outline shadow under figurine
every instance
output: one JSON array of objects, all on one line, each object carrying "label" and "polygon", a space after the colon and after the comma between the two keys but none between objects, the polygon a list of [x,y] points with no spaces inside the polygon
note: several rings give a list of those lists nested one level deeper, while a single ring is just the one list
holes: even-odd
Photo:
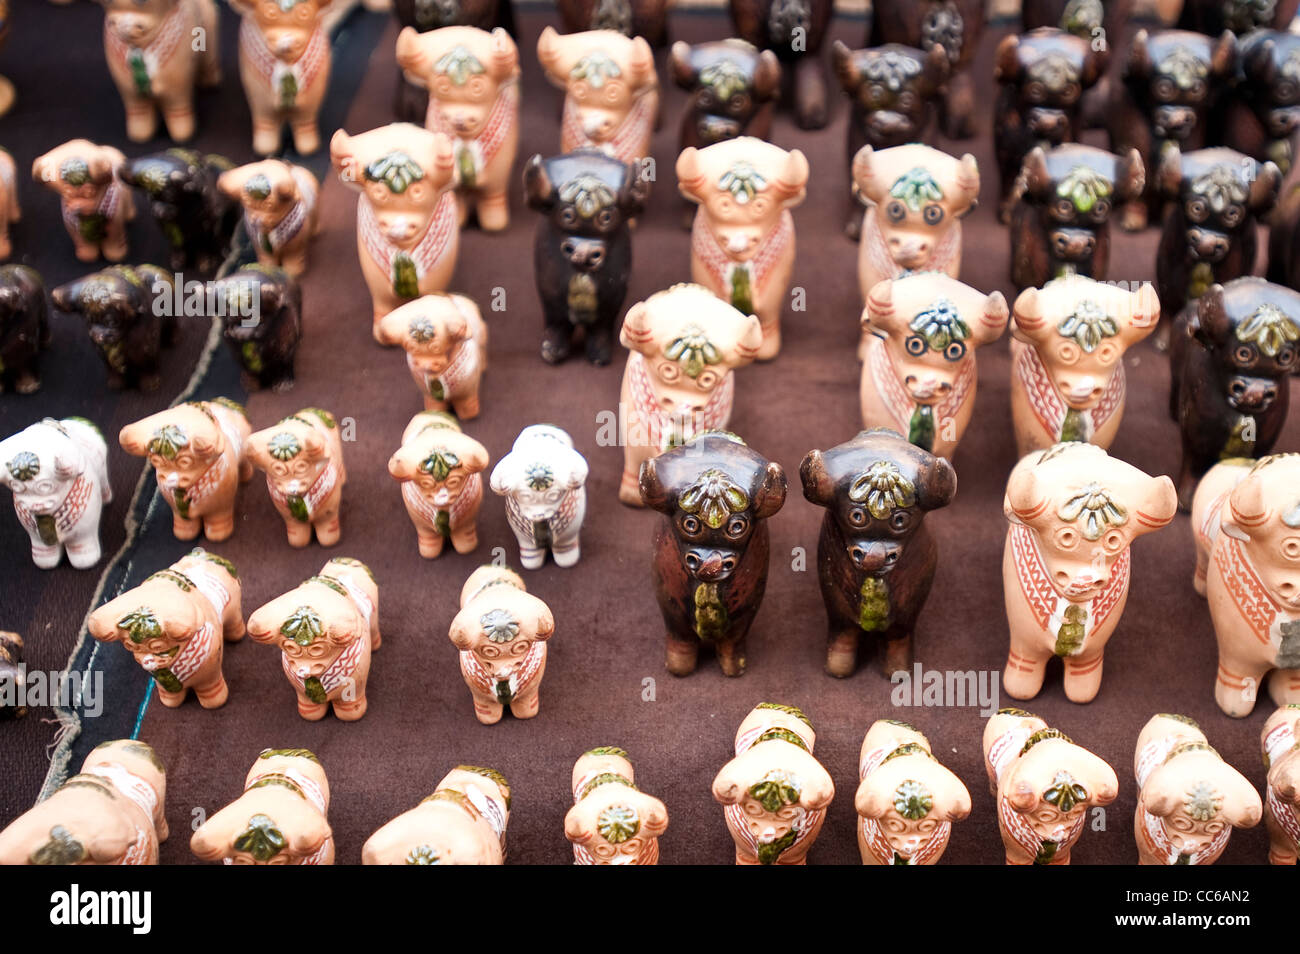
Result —
[{"label": "shadow under figurine", "polygon": [[19,394],[32,394],[40,388],[40,362],[42,352],[48,349],[51,339],[44,285],[38,272],[25,265],[0,265],[0,393],[10,390]]},{"label": "shadow under figurine", "polygon": [[[501,26],[514,38],[516,33],[511,0],[392,0],[391,6],[392,12],[400,27],[410,27],[422,33],[450,26],[468,26],[487,31]],[[394,109],[398,121],[420,124],[424,122],[428,107],[428,92],[406,79],[404,71],[399,67]]]},{"label": "shadow under figurine", "polygon": [[851,676],[856,666],[860,635],[873,635],[885,644],[883,668],[886,676],[911,670],[913,631],[932,584],[937,558],[937,543],[923,522],[926,512],[949,505],[956,491],[956,474],[946,459],[933,457],[891,429],[875,427],[825,452],[812,449],[801,463],[800,474],[806,499],[825,509],[818,545],[818,575],[828,619],[827,673],[839,677]]},{"label": "shadow under figurine", "polygon": [[628,221],[643,211],[651,183],[637,172],[637,168],[591,148],[550,158],[534,155],[527,163],[523,176],[525,194],[529,207],[542,214],[534,243],[534,271],[545,324],[541,349],[542,360],[554,365],[567,359],[575,331],[584,331],[587,360],[601,366],[611,361],[615,325],[626,296],[633,258]]},{"label": "shadow under figurine", "polygon": [[192,268],[205,275],[215,274],[227,255],[241,214],[240,203],[221,192],[216,183],[220,175],[234,167],[230,161],[218,155],[204,155],[188,149],[174,148],[162,152],[127,160],[117,170],[118,179],[142,191],[148,201],[150,210],[170,247],[169,267],[178,273]]},{"label": "shadow under figurine", "polygon": [[1179,316],[1171,339],[1171,414],[1179,424],[1182,440],[1182,458],[1177,483],[1180,507],[1189,508],[1198,482],[1215,462],[1232,458],[1260,458],[1270,453],[1283,429],[1289,408],[1290,380],[1300,354],[1300,293],[1255,277],[1247,277],[1211,287]]},{"label": "shadow under figurine", "polygon": [[285,391],[294,386],[294,361],[302,335],[302,294],[300,286],[284,269],[257,265],[248,265],[231,275],[213,282],[211,286],[226,305],[221,310],[224,338],[242,369],[258,388]]},{"label": "shadow under figurine", "polygon": [[821,57],[821,46],[833,14],[833,0],[729,0],[729,8],[736,36],[761,49],[773,51],[783,65],[782,102],[791,106],[798,126],[803,129],[819,129],[825,126],[829,118],[830,105],[825,66]]},{"label": "shadow under figurine", "polygon": [[746,668],[746,636],[761,604],[767,579],[770,537],[766,521],[782,507],[786,494],[786,477],[779,463],[769,461],[729,433],[711,430],[642,463],[638,482],[644,504],[666,515],[657,525],[652,545],[652,577],[667,631],[666,667],[676,676],[693,673],[701,645],[713,646],[724,675],[740,676]]}]

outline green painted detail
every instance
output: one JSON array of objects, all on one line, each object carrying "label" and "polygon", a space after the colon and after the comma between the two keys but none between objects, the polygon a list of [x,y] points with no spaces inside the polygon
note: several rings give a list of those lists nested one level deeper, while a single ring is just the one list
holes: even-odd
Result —
[{"label": "green painted detail", "polygon": [[775,769],[770,771],[749,789],[749,795],[763,806],[765,812],[774,813],[787,805],[798,803],[802,784],[796,776],[785,770]]},{"label": "green painted detail", "polygon": [[699,516],[712,530],[721,528],[731,514],[744,512],[749,506],[749,499],[746,491],[721,469],[711,468],[701,473],[695,482],[679,496],[678,505],[683,512]]},{"label": "green painted detail", "polygon": [[454,768],[459,771],[464,771],[480,775],[490,779],[497,785],[503,796],[507,809],[511,808],[511,795],[510,786],[504,774],[497,770],[488,767],[473,765],[459,765]]},{"label": "green painted detail", "polygon": [[[914,742],[910,742],[899,745],[894,749],[882,760],[881,764],[886,763],[895,758],[904,757],[914,755],[921,755],[934,760],[934,755],[919,743]],[[909,725],[908,728],[914,728]]]},{"label": "green painted detail", "polygon": [[442,538],[450,538],[450,520],[449,513],[445,510],[440,510],[435,513],[434,529]]},{"label": "green painted detail", "polygon": [[484,66],[470,50],[462,45],[458,44],[438,59],[434,65],[435,72],[448,77],[454,86],[464,86],[472,76],[484,74],[486,71]]},{"label": "green painted detail", "polygon": [[249,197],[257,201],[263,201],[270,197],[272,190],[272,184],[266,175],[259,173],[249,178],[244,185],[243,191]]},{"label": "green painted detail", "polygon": [[295,418],[299,415],[309,415],[329,429],[333,429],[337,426],[337,422],[334,416],[326,410],[318,407],[307,407],[299,411]]},{"label": "green painted detail", "polygon": [[754,745],[767,741],[781,741],[795,746],[808,752],[807,743],[796,733],[786,728],[777,726],[766,730],[755,740]]},{"label": "green painted detail", "polygon": [[304,582],[309,583],[316,583],[325,586],[340,595],[346,598],[351,598],[349,593],[345,587],[337,580],[327,575],[321,574],[309,578]]},{"label": "green painted detail", "polygon": [[893,806],[896,812],[904,818],[915,821],[925,818],[933,808],[933,796],[929,789],[921,782],[914,780],[906,780],[898,786],[893,794]]},{"label": "green painted detail", "polygon": [[190,439],[186,431],[177,425],[166,424],[154,431],[147,446],[148,452],[168,460],[173,460],[181,450],[189,446]]},{"label": "green painted detail", "polygon": [[421,845],[415,847],[410,850],[404,860],[405,865],[434,865],[439,863],[439,856],[434,848],[428,845]]},{"label": "green painted detail", "polygon": [[1082,648],[1086,634],[1087,611],[1084,606],[1077,604],[1071,604],[1066,608],[1062,623],[1058,630],[1053,652],[1060,657],[1072,655]]},{"label": "green painted detail", "polygon": [[97,244],[103,241],[107,234],[107,227],[108,221],[107,217],[99,213],[88,213],[77,217],[77,232],[81,239],[88,243]]},{"label": "green painted detail", "polygon": [[127,63],[135,90],[137,95],[143,97],[152,97],[152,84],[142,50],[132,48],[127,55]]},{"label": "green painted detail", "polygon": [[1112,499],[1110,493],[1095,482],[1091,482],[1064,502],[1058,510],[1058,516],[1067,523],[1082,518],[1082,533],[1086,540],[1093,541],[1098,540],[1109,526],[1122,526],[1128,522],[1127,509]]},{"label": "green painted detail", "polygon": [[812,723],[803,711],[799,707],[780,703],[764,702],[759,704],[754,708],[778,711],[794,717],[805,723],[811,728]]},{"label": "green painted detail", "polygon": [[622,76],[622,70],[610,55],[602,51],[593,51],[581,57],[571,69],[569,75],[571,80],[585,80],[592,89],[601,89],[608,80]]},{"label": "green painted detail", "polygon": [[1253,432],[1256,426],[1251,415],[1238,414],[1230,433],[1219,455],[1220,460],[1229,460],[1234,458],[1249,457],[1254,445],[1254,441],[1248,440],[1244,436],[1248,430]]},{"label": "green painted detail", "polygon": [[554,475],[551,467],[540,461],[529,464],[525,469],[525,482],[530,489],[537,491],[548,490],[553,486]]},{"label": "green painted detail", "polygon": [[445,481],[452,471],[461,465],[461,461],[456,453],[445,448],[435,448],[430,453],[418,466],[420,470],[431,476],[439,482]]},{"label": "green painted detail", "polygon": [[234,563],[228,559],[205,550],[201,547],[192,549],[189,555],[192,557],[199,558],[215,564],[221,567],[233,578],[238,580],[238,573]]},{"label": "green painted detail", "polygon": [[1290,317],[1274,305],[1266,303],[1260,306],[1244,321],[1238,324],[1235,330],[1235,336],[1242,342],[1255,344],[1262,353],[1270,357],[1276,357],[1283,348],[1296,342],[1300,337],[1300,329]]},{"label": "green painted detail", "polygon": [[279,431],[271,436],[267,443],[267,452],[275,459],[284,462],[291,460],[297,456],[302,450],[302,445],[297,436],[289,431]]},{"label": "green painted detail", "polygon": [[1214,275],[1212,266],[1205,262],[1198,262],[1193,265],[1190,273],[1187,294],[1188,300],[1195,300],[1202,296],[1214,282]]},{"label": "green painted detail", "polygon": [[39,514],[35,516],[38,535],[42,543],[46,546],[55,546],[58,542],[57,522],[53,514]]},{"label": "green painted detail", "polygon": [[686,375],[692,379],[696,378],[710,365],[717,364],[721,359],[721,353],[707,337],[705,331],[700,325],[692,323],[683,328],[681,334],[670,342],[665,348],[665,356],[671,360],[677,361]]},{"label": "green painted detail", "polygon": [[304,693],[313,704],[322,704],[328,701],[328,696],[319,678],[315,676],[310,676],[305,680],[304,689]]},{"label": "green painted detail", "polygon": [[[1051,739],[1058,739],[1067,742],[1071,742],[1070,738],[1061,731],[1050,727],[1035,731],[1026,741],[1019,754],[1024,755],[1033,747],[1040,742]],[[1026,716],[1032,717],[1029,713],[1025,713]]]},{"label": "green painted detail", "polygon": [[163,628],[155,613],[149,607],[140,607],[117,621],[116,626],[125,631],[129,639],[136,644],[140,644],[152,639],[162,638]]},{"label": "green painted detail", "polygon": [[306,500],[302,495],[296,494],[286,495],[286,501],[291,517],[300,523],[306,523],[310,522],[310,512]]},{"label": "green painted detail", "polygon": [[931,350],[942,352],[952,343],[966,341],[971,335],[970,328],[960,316],[954,303],[943,297],[933,300],[930,305],[915,316],[909,324],[910,329],[923,338]]},{"label": "green painted detail", "polygon": [[261,751],[258,756],[258,760],[276,757],[281,757],[304,758],[319,764],[319,759],[311,750],[304,748],[268,748]]},{"label": "green painted detail", "polygon": [[237,851],[249,854],[257,861],[264,863],[268,861],[287,847],[288,841],[271,818],[263,814],[256,814],[249,818],[246,829],[234,840],[233,847]]},{"label": "green painted detail", "polygon": [[596,320],[598,308],[598,297],[595,279],[589,272],[578,272],[569,277],[566,295],[566,305],[571,323],[576,324],[591,324]]},{"label": "green painted detail", "polygon": [[558,191],[557,195],[561,202],[573,205],[578,215],[585,219],[591,219],[601,211],[615,206],[617,199],[614,190],[599,177],[585,172],[564,183]]},{"label": "green painted detail", "polygon": [[150,575],[145,581],[162,580],[171,583],[184,592],[191,592],[194,588],[194,583],[187,575],[170,568],[165,568]]},{"label": "green painted detail", "polygon": [[504,706],[510,705],[514,698],[514,692],[508,680],[498,680],[495,685],[494,690],[498,703]]},{"label": "green painted detail", "polygon": [[621,844],[636,836],[640,828],[639,816],[635,808],[628,805],[617,804],[608,806],[598,814],[596,824],[597,831],[604,840],[611,844]]},{"label": "green painted detail", "polygon": [[696,588],[693,599],[694,605],[694,631],[701,640],[710,642],[725,636],[728,624],[728,613],[718,593],[718,585],[714,583],[699,583]]},{"label": "green painted detail", "polygon": [[374,161],[365,167],[363,175],[367,181],[383,183],[393,194],[403,194],[411,184],[424,178],[426,173],[417,162],[404,152],[394,151]]},{"label": "green painted detail", "polygon": [[699,79],[701,85],[711,88],[718,100],[724,102],[729,101],[734,94],[747,92],[749,79],[745,71],[734,61],[725,59],[705,66],[700,70]]},{"label": "green painted detail", "polygon": [[184,246],[185,242],[185,233],[175,222],[167,222],[165,223],[160,223],[164,236],[170,245],[176,248],[180,248]]},{"label": "green painted detail", "polygon": [[65,184],[78,188],[91,183],[91,176],[89,167],[85,160],[79,157],[73,157],[64,161],[59,167],[59,177]]},{"label": "green painted detail", "polygon": [[1080,165],[1072,168],[1057,186],[1056,192],[1058,196],[1069,200],[1077,211],[1084,214],[1091,212],[1099,201],[1111,198],[1113,186],[1109,179],[1087,166]]},{"label": "green painted detail", "polygon": [[917,498],[914,485],[892,461],[878,460],[873,462],[864,473],[857,476],[850,485],[848,496],[854,503],[865,503],[871,515],[877,519],[887,519],[894,510],[915,506]]},{"label": "green painted detail", "polygon": [[499,644],[512,641],[518,636],[520,624],[509,611],[501,608],[495,608],[480,616],[480,624],[483,635],[488,641]]},{"label": "green painted detail", "polygon": [[615,746],[600,746],[587,751],[584,755],[601,756],[612,756],[627,759],[629,758],[628,753],[622,748]]},{"label": "green painted detail", "polygon": [[462,188],[471,190],[477,188],[477,172],[473,152],[458,140],[455,156],[457,174]]},{"label": "green painted detail", "polygon": [[40,464],[38,456],[30,451],[20,451],[5,465],[13,478],[20,481],[27,481],[36,477],[40,471]]},{"label": "green painted detail", "polygon": [[427,344],[436,338],[438,326],[428,315],[417,315],[412,317],[408,324],[408,337],[417,344]]},{"label": "green painted detail", "polygon": [[878,632],[886,630],[890,626],[891,612],[888,583],[885,579],[873,576],[866,576],[860,588],[858,623],[863,632]]},{"label": "green painted detail", "polygon": [[937,202],[943,199],[943,190],[931,172],[923,167],[916,167],[902,174],[892,185],[889,193],[892,198],[900,199],[913,211],[919,211],[926,202]]},{"label": "green painted detail", "polygon": [[171,693],[181,692],[184,688],[182,682],[172,672],[169,668],[161,668],[152,672],[152,676],[155,681],[161,690]]},{"label": "green painted detail", "polygon": [[1162,719],[1169,719],[1195,728],[1199,728],[1199,724],[1192,718],[1184,715],[1171,713],[1158,713],[1157,716]]},{"label": "green painted detail", "polygon": [[296,608],[280,626],[280,633],[291,639],[299,646],[306,646],[312,643],[324,633],[323,621],[319,614],[310,606],[303,605]]},{"label": "green painted detail", "polygon": [[346,557],[335,557],[330,562],[357,568],[364,572],[372,582],[376,582],[374,574],[366,564],[356,558]]},{"label": "green painted detail", "polygon": [[264,363],[262,359],[260,344],[254,341],[247,341],[242,343],[240,348],[241,362],[251,375],[259,375],[264,369]]},{"label": "green painted detail", "polygon": [[1085,299],[1079,302],[1074,312],[1062,319],[1057,328],[1058,334],[1065,338],[1073,340],[1085,353],[1093,353],[1105,339],[1116,336],[1120,331],[1115,320],[1107,314],[1100,304],[1089,299]]},{"label": "green painted detail", "polygon": [[1038,865],[1049,865],[1052,861],[1059,847],[1057,843],[1053,841],[1043,841],[1040,845],[1035,857],[1033,864]]},{"label": "green painted detail", "polygon": [[770,865],[776,862],[784,851],[793,845],[797,837],[797,832],[792,828],[781,838],[769,843],[759,845],[757,852],[758,860],[761,865]]},{"label": "green painted detail", "polygon": [[279,87],[279,105],[282,110],[291,110],[294,106],[299,92],[298,81],[291,71],[286,70],[281,77]]},{"label": "green painted detail", "polygon": [[765,177],[748,162],[741,161],[732,165],[718,180],[718,189],[730,193],[738,205],[746,205],[767,188],[768,183]]},{"label": "green painted detail", "polygon": [[287,775],[280,773],[273,773],[261,777],[247,786],[248,791],[255,788],[274,786],[288,788],[300,797],[306,797],[300,785]]},{"label": "green painted detail", "polygon": [[729,301],[733,308],[745,315],[754,314],[752,282],[748,263],[737,263],[731,270]]},{"label": "green painted detail", "polygon": [[1195,783],[1186,794],[1185,805],[1185,810],[1188,816],[1199,822],[1208,822],[1218,815],[1222,807],[1223,797],[1209,782],[1203,780]]},{"label": "green painted detail", "polygon": [[1033,713],[1021,708],[1013,707],[1005,707],[997,710],[997,715],[1008,715],[1023,718],[1036,718]]},{"label": "green painted detail", "polygon": [[1085,802],[1088,797],[1087,789],[1074,779],[1068,772],[1060,771],[1056,775],[1051,786],[1043,792],[1043,799],[1057,808],[1061,813],[1069,813],[1079,804]]},{"label": "green painted detail", "polygon": [[1088,429],[1086,420],[1083,412],[1074,408],[1068,408],[1064,417],[1061,430],[1060,442],[1064,443],[1077,442],[1087,442]]},{"label": "green painted detail", "polygon": [[176,488],[173,492],[173,503],[178,515],[183,519],[188,520],[190,517],[190,502],[186,488]]},{"label": "green painted detail", "polygon": [[66,865],[79,864],[89,858],[89,853],[85,846],[64,826],[56,825],[50,829],[49,839],[30,854],[28,860],[31,865]]},{"label": "green painted detail", "polygon": [[1083,39],[1091,41],[1097,35],[1095,31],[1103,25],[1103,5],[1101,0],[1068,0],[1063,11],[1060,22],[1060,28]]},{"label": "green painted detail", "polygon": [[928,452],[933,451],[935,434],[935,428],[933,406],[923,404],[917,406],[912,415],[909,422],[908,439],[910,443]]},{"label": "green painted detail", "polygon": [[1180,44],[1160,61],[1156,68],[1158,73],[1172,80],[1181,90],[1189,90],[1199,81],[1205,80],[1208,75],[1208,65],[1203,59],[1187,47]]},{"label": "green painted detail", "polygon": [[216,405],[236,413],[243,417],[247,417],[246,408],[238,402],[226,397],[217,397],[210,400],[208,403]]}]

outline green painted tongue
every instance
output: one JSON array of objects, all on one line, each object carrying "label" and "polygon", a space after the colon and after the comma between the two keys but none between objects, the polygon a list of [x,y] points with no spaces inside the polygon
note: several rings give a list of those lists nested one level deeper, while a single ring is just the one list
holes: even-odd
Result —
[{"label": "green painted tongue", "polygon": [[435,517],[434,528],[437,533],[444,538],[450,537],[450,524],[449,515],[446,510],[438,510]]},{"label": "green painted tongue", "polygon": [[725,633],[728,621],[728,613],[718,594],[718,583],[699,583],[694,594],[694,628],[697,635],[702,641],[714,641]]},{"label": "green painted tongue", "polygon": [[1077,604],[1071,604],[1066,609],[1063,621],[1058,631],[1054,649],[1054,654],[1061,657],[1067,656],[1078,650],[1084,642],[1087,617],[1087,612],[1086,608]]},{"label": "green painted tongue", "polygon": [[431,376],[427,378],[429,395],[432,399],[441,402],[446,400],[445,395],[445,390],[441,378]]},{"label": "green painted tongue", "polygon": [[1087,442],[1087,428],[1083,412],[1070,407],[1066,412],[1062,425],[1060,442]]},{"label": "green painted tongue", "polygon": [[296,520],[302,523],[309,522],[310,516],[306,501],[303,495],[295,494],[287,495],[287,501],[291,516]]},{"label": "green painted tongue", "polygon": [[327,694],[319,678],[315,676],[310,676],[305,680],[304,691],[310,701],[317,704],[321,704],[327,702]]},{"label": "green painted tongue", "polygon": [[908,440],[912,444],[919,447],[928,452],[932,451],[935,433],[933,409],[930,405],[918,405],[912,415],[909,426]]},{"label": "green painted tongue", "polygon": [[152,95],[151,84],[145,60],[142,51],[133,48],[128,54],[127,61],[136,90],[139,95],[147,97]]},{"label": "green painted tongue", "polygon": [[46,546],[52,546],[58,543],[56,519],[51,514],[41,514],[36,516],[37,531],[42,543]]},{"label": "green painted tongue", "polygon": [[289,109],[294,106],[298,92],[298,84],[296,79],[291,72],[286,72],[281,79],[279,92],[281,108],[285,109]]},{"label": "green painted tongue", "polygon": [[169,668],[162,668],[156,670],[152,673],[152,677],[162,690],[173,693],[181,691],[184,687],[180,681]]},{"label": "green painted tongue", "polygon": [[1040,846],[1038,851],[1034,860],[1034,865],[1046,865],[1051,863],[1059,847],[1057,843],[1052,841],[1044,841]]},{"label": "green painted tongue", "polygon": [[883,579],[867,575],[860,588],[859,625],[864,632],[882,631],[888,627],[890,612],[888,583]]},{"label": "green painted tongue", "polygon": [[463,187],[467,189],[476,189],[476,173],[473,155],[468,148],[462,144],[458,146],[456,160],[459,177]]},{"label": "green painted tongue", "polygon": [[400,298],[408,300],[419,297],[418,276],[414,261],[406,251],[398,251],[394,256],[392,265],[393,271],[393,285],[394,293]]},{"label": "green painted tongue", "polygon": [[781,838],[769,843],[759,845],[757,853],[760,864],[765,865],[770,865],[776,862],[782,853],[792,846],[798,834],[792,828]]},{"label": "green painted tongue", "polygon": [[751,279],[747,265],[738,265],[732,270],[730,304],[744,315],[753,314],[753,309]]}]

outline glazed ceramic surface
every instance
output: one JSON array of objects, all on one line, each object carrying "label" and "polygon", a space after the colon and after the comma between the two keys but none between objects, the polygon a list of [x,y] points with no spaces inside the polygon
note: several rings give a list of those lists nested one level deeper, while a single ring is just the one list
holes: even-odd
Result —
[{"label": "glazed ceramic surface", "polygon": [[745,40],[731,38],[691,45],[681,41],[673,44],[668,67],[674,82],[688,94],[679,136],[679,152],[689,147],[703,148],[725,140],[745,136],[766,139],[770,130],[772,105],[779,98],[782,74],[780,62],[771,50],[760,51]]},{"label": "glazed ceramic surface", "polygon": [[295,361],[303,330],[302,293],[300,286],[285,269],[257,264],[246,266],[209,284],[219,302],[224,302],[222,321],[224,338],[245,374],[245,381],[250,390],[261,388],[282,391],[292,388],[295,381]]},{"label": "glazed ceramic surface", "polygon": [[482,375],[486,369],[488,330],[477,305],[466,295],[437,293],[427,295],[398,307],[381,320],[376,332],[384,343],[398,345],[406,352],[408,368],[427,410],[453,411],[461,421],[472,419],[479,414]]},{"label": "glazed ceramic surface", "polygon": [[220,176],[234,167],[230,161],[219,155],[204,155],[189,149],[173,148],[166,151],[129,159],[117,169],[119,180],[139,190],[170,248],[168,264],[173,272],[195,271],[205,276],[214,275],[227,257],[240,212],[239,203],[222,192],[217,185]]},{"label": "glazed ceramic surface", "polygon": [[319,229],[319,183],[309,169],[277,159],[269,159],[237,167],[221,174],[217,188],[242,205],[244,227],[260,264],[284,269],[296,279],[307,270],[309,243]]},{"label": "glazed ceramic surface", "polygon": [[39,389],[41,359],[50,344],[51,337],[44,283],[36,270],[24,265],[0,265],[0,394],[9,389],[18,394],[31,394]]},{"label": "glazed ceramic surface", "polygon": [[1289,704],[1281,707],[1270,716],[1261,732],[1261,740],[1267,773],[1265,819],[1269,837],[1269,863],[1276,865],[1295,865],[1300,844],[1300,748],[1297,744],[1297,729],[1300,725],[1300,704]]},{"label": "glazed ceramic surface", "polygon": [[128,251],[126,224],[136,216],[129,190],[116,178],[116,169],[127,161],[121,151],[111,146],[96,144],[84,139],[73,139],[58,146],[34,160],[32,171],[33,179],[60,196],[62,221],[73,243],[75,255],[80,262],[92,262],[101,257],[114,262],[124,260]]},{"label": "glazed ceramic surface", "polygon": [[666,806],[659,799],[640,791],[636,784],[632,765],[623,749],[613,746],[603,746],[584,753],[575,763],[572,774],[573,807],[566,814],[564,822],[565,834],[573,846],[575,865],[657,865],[659,856],[658,838],[665,832],[669,821]]},{"label": "glazed ceramic surface", "polygon": [[830,108],[825,67],[821,55],[821,48],[834,11],[832,0],[728,0],[735,35],[760,49],[773,51],[789,77],[788,94],[782,97],[784,105],[791,110],[798,126],[803,129],[819,129],[827,124]]},{"label": "glazed ceramic surface", "polygon": [[585,483],[588,473],[588,462],[574,447],[570,434],[553,425],[539,424],[523,428],[510,450],[493,468],[489,482],[491,489],[505,499],[507,519],[519,545],[521,565],[526,569],[542,568],[548,549],[559,567],[575,567],[580,557],[580,533],[587,509]]},{"label": "glazed ceramic surface", "polygon": [[505,777],[493,769],[462,764],[449,772],[420,804],[391,820],[372,835],[362,847],[362,864],[367,865],[502,865],[506,852],[506,832],[511,804],[511,790]]},{"label": "glazed ceramic surface", "polygon": [[470,553],[478,544],[477,519],[483,495],[481,474],[489,465],[489,457],[483,445],[462,432],[455,419],[442,412],[426,411],[414,416],[404,431],[402,445],[387,463],[390,475],[400,483],[403,502],[416,531],[420,555],[429,559],[439,556],[448,540],[457,553]]},{"label": "glazed ceramic surface", "polygon": [[247,439],[247,454],[253,465],[266,474],[268,492],[277,511],[285,522],[289,544],[296,547],[308,546],[314,533],[321,546],[333,546],[341,538],[340,507],[347,476],[338,422],[332,414],[320,408],[305,408],[269,427],[254,433]]}]

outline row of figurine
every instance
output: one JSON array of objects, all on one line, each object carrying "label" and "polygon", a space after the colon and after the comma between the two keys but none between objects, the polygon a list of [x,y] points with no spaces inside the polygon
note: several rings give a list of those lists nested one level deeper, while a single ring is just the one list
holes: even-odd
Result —
[{"label": "row of figurine", "polygon": [[[1053,656],[1063,659],[1066,697],[1083,704],[1100,690],[1104,652],[1128,600],[1132,541],[1170,523],[1178,505],[1170,478],[1149,475],[1087,442],[1064,442],[1022,457],[1009,477],[1003,508],[1009,523],[1002,572],[1011,644],[1002,682],[1018,700],[1038,695]],[[818,573],[828,621],[827,672],[845,678],[856,670],[860,643],[883,651],[886,674],[911,669],[913,636],[934,577],[939,551],[923,517],[953,500],[958,482],[951,464],[881,427],[804,458],[799,469],[805,498],[826,510],[818,543]],[[746,667],[746,637],[764,598],[769,562],[768,521],[786,502],[785,471],[730,433],[709,430],[658,455],[643,454],[634,486],[639,501],[663,514],[652,542],[652,578],[666,627],[666,667],[677,676],[694,672],[702,645],[712,648],[725,675],[740,676]],[[1194,590],[1207,597],[1219,648],[1215,700],[1228,716],[1247,716],[1265,679],[1275,703],[1300,703],[1300,666],[1293,639],[1299,616],[1300,454],[1216,463],[1197,488],[1192,516],[1197,556]],[[250,437],[246,418],[227,401],[182,404],[123,428],[121,443],[155,465],[160,491],[173,508],[178,538],[226,539],[233,530],[236,483],[258,462],[293,545],[337,543],[344,472],[337,422],[320,409],[305,409]],[[65,546],[75,566],[98,554],[99,505],[106,492],[103,440],[87,421],[44,421],[0,445],[0,458],[39,566],[53,566]],[[190,594],[185,567],[205,568],[203,559],[189,557],[91,614],[92,634],[122,640],[151,671],[173,654],[195,663],[186,670],[201,698],[225,700],[220,638],[242,636],[238,586],[229,568],[215,604],[203,589],[182,599],[163,580]],[[441,412],[419,412],[405,430],[402,448],[388,462],[425,557],[438,557],[448,541],[459,554],[475,550],[487,451]],[[524,430],[490,477],[492,489],[507,498],[507,516],[526,568],[541,567],[548,548],[562,567],[578,562],[587,464],[559,428],[537,424]],[[481,721],[496,722],[506,698],[516,715],[533,715],[553,619],[543,604],[520,640],[520,617],[475,607],[480,619],[509,622],[504,631],[483,623],[484,643],[452,630]],[[345,629],[311,650],[313,664],[335,674],[334,689],[353,694],[338,711],[362,713],[370,644],[378,640],[372,600],[350,608]],[[325,697],[310,699],[289,661],[306,644],[284,637],[285,666],[311,719],[324,715]],[[512,587],[490,589],[482,598],[517,600],[519,577],[499,567],[491,572]],[[179,705],[189,682],[160,682],[160,694]],[[173,616],[157,606],[159,588],[182,602]],[[211,624],[200,632],[193,624],[195,602]],[[478,587],[473,576],[462,593],[462,607]],[[136,634],[132,620],[142,613],[150,625]]]},{"label": "row of figurine", "polygon": [[[1261,734],[1267,774],[1266,798],[1214,750],[1195,722],[1181,715],[1157,714],[1140,730],[1133,762],[1139,793],[1133,828],[1139,863],[1149,865],[1209,865],[1221,857],[1234,828],[1251,828],[1266,819],[1270,863],[1295,865],[1300,844],[1300,757],[1296,739],[1300,707],[1289,706],[1272,713]],[[0,864],[156,864],[169,829],[165,813],[166,771],[155,750],[141,741],[104,742],[88,755],[78,774],[0,833]],[[1005,708],[989,719],[983,735],[984,761],[1008,864],[1068,865],[1092,810],[1112,804],[1120,790],[1116,773],[1105,761],[1029,712]],[[805,713],[793,706],[762,702],[744,718],[735,736],[734,755],[710,786],[735,845],[736,864],[805,865],[835,793],[835,782],[813,754],[816,735]],[[862,743],[854,802],[861,862],[868,865],[934,865],[943,857],[953,827],[971,813],[971,795],[959,777],[938,761],[926,736],[906,723],[884,718],[872,724]],[[319,759],[307,749],[265,749],[247,774],[242,795],[196,827],[189,846],[198,859],[233,864],[333,865],[336,851],[328,818],[330,787]],[[454,767],[419,805],[391,820],[368,838],[361,851],[362,864],[503,864],[512,797],[508,781],[494,769],[464,765]],[[640,789],[625,750],[603,745],[579,756],[570,777],[573,802],[562,825],[578,865],[656,864],[669,817],[664,802]]]}]

